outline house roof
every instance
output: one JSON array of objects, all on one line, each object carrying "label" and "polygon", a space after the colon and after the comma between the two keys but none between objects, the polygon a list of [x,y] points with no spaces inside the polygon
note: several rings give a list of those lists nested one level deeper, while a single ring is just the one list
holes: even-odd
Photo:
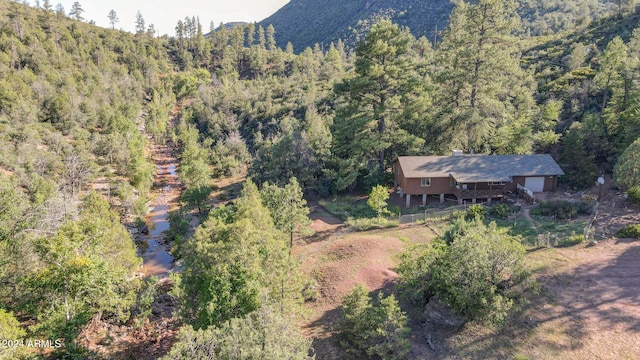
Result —
[{"label": "house roof", "polygon": [[549,154],[540,155],[473,155],[451,156],[402,156],[397,159],[406,178],[445,177],[451,176],[460,183],[511,181],[513,176],[542,176],[565,175],[562,170]]}]

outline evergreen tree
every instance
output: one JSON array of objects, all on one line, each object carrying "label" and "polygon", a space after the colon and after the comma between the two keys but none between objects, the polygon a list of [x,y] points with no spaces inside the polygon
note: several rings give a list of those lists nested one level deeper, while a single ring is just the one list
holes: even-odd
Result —
[{"label": "evergreen tree", "polygon": [[342,310],[344,319],[340,325],[340,330],[342,338],[341,344],[350,354],[357,355],[365,354],[369,356],[374,356],[384,359],[404,359],[410,348],[410,344],[407,338],[409,331],[407,324],[407,316],[400,308],[397,301],[393,295],[385,298],[379,293],[376,304],[372,303],[367,290],[363,285],[358,285],[347,294],[343,300]]},{"label": "evergreen tree", "polygon": [[305,226],[309,225],[310,221],[308,217],[309,209],[306,205],[306,201],[303,197],[303,192],[296,178],[292,177],[287,185],[282,188],[269,183],[265,184],[261,192],[261,195],[264,206],[268,208],[273,219],[276,228],[290,235],[290,252],[293,247],[294,233],[303,231]]},{"label": "evergreen tree", "polygon": [[72,5],[69,15],[74,18],[74,19],[79,21],[83,21],[85,19],[81,16],[84,11],[84,10],[79,2],[75,1]]},{"label": "evergreen tree", "polygon": [[178,341],[172,348],[169,354],[161,359],[167,360],[218,359],[314,359],[308,355],[312,343],[302,335],[296,325],[295,319],[273,308],[264,307],[241,318],[234,318],[218,327],[205,330],[194,330],[190,327],[182,328],[178,336]]},{"label": "evergreen tree", "polygon": [[614,177],[617,183],[627,189],[640,186],[640,138],[639,138],[631,144],[623,153],[616,164],[614,170]]},{"label": "evergreen tree", "polygon": [[340,159],[338,180],[336,185],[339,190],[348,188],[368,177],[369,182],[377,183],[381,181],[392,158],[400,154],[415,153],[424,145],[424,140],[404,130],[408,116],[402,109],[407,105],[412,95],[419,97],[424,96],[421,84],[414,72],[410,50],[413,39],[409,33],[386,19],[373,26],[370,33],[356,48],[355,74],[336,86],[337,95],[342,98],[344,102],[337,111],[333,132],[334,136],[334,154]]},{"label": "evergreen tree", "polygon": [[144,34],[146,29],[145,21],[140,11],[137,11],[136,16],[135,28],[136,34]]},{"label": "evergreen tree", "polygon": [[530,123],[535,112],[535,103],[532,96],[532,77],[520,68],[519,56],[516,40],[511,34],[518,24],[515,0],[480,0],[476,2],[457,2],[451,14],[449,24],[443,35],[443,39],[436,52],[437,68],[436,81],[440,87],[436,101],[436,117],[435,136],[439,141],[436,150],[442,152],[457,148],[469,151],[507,153],[528,153],[532,148]]},{"label": "evergreen tree", "polygon": [[242,317],[265,305],[271,304],[292,310],[291,301],[296,301],[299,296],[300,288],[294,269],[293,260],[288,256],[286,242],[282,233],[275,228],[268,210],[263,206],[257,187],[250,181],[245,183],[241,197],[236,202],[235,210],[230,211],[226,208],[217,209],[211,212],[207,221],[197,229],[195,235],[185,244],[181,253],[186,268],[181,276],[179,291],[182,312],[187,320],[197,328],[205,328],[211,325],[218,326],[233,318]]},{"label": "evergreen tree", "polygon": [[119,20],[118,16],[115,10],[113,10],[113,9],[109,11],[108,16],[109,22],[112,27],[112,29],[115,29],[115,24],[120,21]]}]

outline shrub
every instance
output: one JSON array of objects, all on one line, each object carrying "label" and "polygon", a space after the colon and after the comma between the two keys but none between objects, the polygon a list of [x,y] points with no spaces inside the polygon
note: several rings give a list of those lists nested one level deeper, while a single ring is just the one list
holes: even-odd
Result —
[{"label": "shrub", "polygon": [[[20,323],[14,316],[12,312],[8,312],[1,308],[0,309],[0,341],[4,340],[7,341],[20,341],[26,334],[24,330],[20,327]],[[27,358],[24,353],[26,349],[18,346],[8,346],[5,343],[0,352],[0,359],[21,358]]]},{"label": "shrub", "polygon": [[517,212],[517,208],[509,206],[510,205],[504,204],[497,204],[490,209],[490,214],[495,217],[502,219],[506,219],[511,215],[516,212]]},{"label": "shrub", "polygon": [[467,210],[465,216],[466,219],[469,220],[479,219],[482,220],[484,219],[486,214],[486,210],[484,206],[480,205],[471,205]]},{"label": "shrub", "polygon": [[389,214],[387,207],[387,203],[389,196],[389,194],[385,186],[377,185],[372,190],[369,196],[367,203],[376,213],[378,218],[380,218],[384,215]]},{"label": "shrub", "polygon": [[399,220],[391,220],[384,218],[362,218],[356,219],[352,218],[348,218],[346,222],[347,225],[353,227],[357,231],[364,231],[374,229],[381,229],[395,227],[399,225]]},{"label": "shrub", "polygon": [[572,235],[561,241],[556,244],[556,246],[561,247],[567,247],[576,245],[580,244],[584,242],[584,235],[582,234],[578,234],[572,233]]},{"label": "shrub", "polygon": [[145,280],[139,293],[138,292],[137,300],[132,309],[132,315],[135,319],[135,327],[139,328],[143,326],[146,319],[151,315],[153,302],[158,294],[159,286],[158,278],[154,276],[151,276]]},{"label": "shrub", "polygon": [[175,241],[179,239],[188,233],[189,229],[189,221],[186,214],[181,210],[176,211],[169,212],[169,229],[165,233],[165,239],[169,241]]},{"label": "shrub", "polygon": [[342,307],[343,319],[341,326],[342,346],[350,353],[354,355],[365,354],[383,359],[400,359],[405,357],[410,348],[410,344],[407,338],[409,331],[407,324],[407,316],[400,308],[397,301],[393,295],[383,298],[382,293],[378,294],[376,305],[372,302],[367,289],[362,285],[358,285],[344,298]]},{"label": "shrub", "polygon": [[551,216],[560,219],[570,219],[579,214],[584,215],[590,214],[593,208],[592,203],[584,201],[578,202],[572,202],[564,200],[549,200],[551,201],[541,202],[539,207],[531,211],[534,214],[545,216]]},{"label": "shrub", "polygon": [[[511,236],[501,230],[493,223],[487,226],[481,220],[476,220],[466,225],[458,224],[458,228],[465,231],[452,231],[453,241],[447,246],[436,243],[420,258],[424,263],[403,263],[400,268],[402,289],[406,291],[406,285],[415,283],[417,288],[423,288],[422,294],[410,293],[413,298],[433,295],[469,320],[484,320],[501,323],[515,306],[527,288],[529,275],[525,262],[525,251],[520,242],[520,237]],[[411,260],[411,256],[402,258]]]},{"label": "shrub", "polygon": [[401,207],[394,205],[389,205],[388,208],[389,212],[394,215],[401,214],[402,210],[401,211]]},{"label": "shrub", "polygon": [[628,198],[630,201],[636,204],[640,204],[640,186],[636,186],[631,188],[627,191]]},{"label": "shrub", "polygon": [[623,227],[617,231],[616,236],[620,238],[629,238],[640,239],[640,224],[630,224]]},{"label": "shrub", "polygon": [[190,326],[183,327],[178,334],[176,342],[169,353],[160,359],[167,360],[221,359],[314,359],[309,354],[312,341],[307,339],[301,334],[296,322],[286,313],[266,305],[257,310],[242,317],[233,318],[217,327],[209,327],[205,329],[195,330]]},{"label": "shrub", "polygon": [[585,201],[578,201],[580,202],[573,203],[576,208],[578,214],[583,215],[590,215],[594,207],[594,203],[593,202]]}]

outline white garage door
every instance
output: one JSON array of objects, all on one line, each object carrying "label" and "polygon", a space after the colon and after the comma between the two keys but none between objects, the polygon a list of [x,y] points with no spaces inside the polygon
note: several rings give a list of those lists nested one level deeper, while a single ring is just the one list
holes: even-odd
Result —
[{"label": "white garage door", "polygon": [[526,178],[525,179],[525,187],[533,192],[543,192],[545,179],[544,177],[528,177]]}]

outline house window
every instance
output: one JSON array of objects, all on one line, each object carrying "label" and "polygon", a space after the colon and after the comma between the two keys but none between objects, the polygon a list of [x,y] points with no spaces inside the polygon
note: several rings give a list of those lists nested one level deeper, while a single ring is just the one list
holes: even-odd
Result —
[{"label": "house window", "polygon": [[499,182],[490,182],[490,185],[496,185],[501,186],[505,185],[505,182],[501,182],[503,181]]},{"label": "house window", "polygon": [[421,178],[421,187],[430,187],[431,185],[431,178]]}]

